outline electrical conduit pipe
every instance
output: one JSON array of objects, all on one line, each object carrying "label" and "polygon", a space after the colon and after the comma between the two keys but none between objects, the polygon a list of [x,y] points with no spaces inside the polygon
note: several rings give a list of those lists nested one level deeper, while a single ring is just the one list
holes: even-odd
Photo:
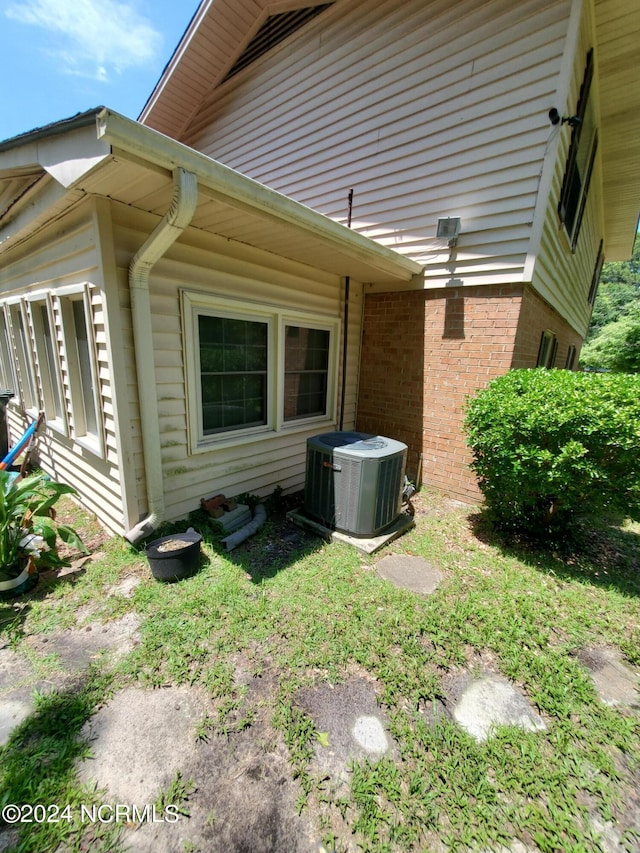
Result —
[{"label": "electrical conduit pipe", "polygon": [[252,521],[248,523],[222,540],[222,544],[227,551],[231,551],[240,544],[256,532],[266,520],[266,510],[263,504],[258,504],[255,509]]},{"label": "electrical conduit pipe", "polygon": [[197,178],[194,174],[179,167],[173,170],[174,193],[169,210],[133,258],[129,268],[129,286],[139,400],[145,474],[149,515],[126,533],[125,538],[134,545],[153,531],[164,518],[164,489],[162,472],[157,391],[153,346],[149,280],[151,269],[189,225],[196,209],[198,194]]}]

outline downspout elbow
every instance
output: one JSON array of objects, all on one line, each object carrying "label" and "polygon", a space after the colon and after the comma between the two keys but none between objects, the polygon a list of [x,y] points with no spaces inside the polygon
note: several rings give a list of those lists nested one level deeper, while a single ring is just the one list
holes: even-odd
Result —
[{"label": "downspout elbow", "polygon": [[169,210],[133,258],[129,268],[129,284],[131,303],[131,311],[140,413],[145,476],[147,493],[148,516],[124,534],[130,544],[136,544],[155,529],[164,518],[164,487],[161,463],[161,450],[158,420],[157,386],[153,348],[149,280],[151,269],[189,225],[195,212],[198,195],[196,175],[181,168],[176,168],[173,173],[174,193]]}]

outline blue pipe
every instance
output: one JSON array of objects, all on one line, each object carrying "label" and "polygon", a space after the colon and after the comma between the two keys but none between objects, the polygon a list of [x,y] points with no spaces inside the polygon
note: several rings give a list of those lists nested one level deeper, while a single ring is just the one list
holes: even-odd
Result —
[{"label": "blue pipe", "polygon": [[18,443],[14,446],[0,463],[0,470],[5,469],[10,466],[13,462],[20,454],[31,438],[34,434],[39,423],[35,420],[28,428]]}]

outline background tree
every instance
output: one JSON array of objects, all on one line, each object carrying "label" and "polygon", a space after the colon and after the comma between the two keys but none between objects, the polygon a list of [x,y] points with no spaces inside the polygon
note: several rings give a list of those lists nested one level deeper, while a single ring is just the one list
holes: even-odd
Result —
[{"label": "background tree", "polygon": [[640,304],[632,303],[630,307],[626,308],[619,320],[607,323],[591,341],[585,344],[582,350],[580,360],[581,366],[593,369],[605,369],[613,372],[640,373]]},{"label": "background tree", "polygon": [[593,369],[604,369],[616,372],[640,372],[640,236],[636,236],[633,257],[627,262],[610,262],[604,264],[597,298],[593,310],[590,328],[580,356],[580,365]]}]

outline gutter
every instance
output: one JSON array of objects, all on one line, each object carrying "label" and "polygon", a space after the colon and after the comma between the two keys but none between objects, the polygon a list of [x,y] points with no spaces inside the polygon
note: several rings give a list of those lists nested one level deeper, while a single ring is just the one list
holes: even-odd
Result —
[{"label": "gutter", "polygon": [[135,255],[129,267],[129,285],[142,436],[145,475],[149,515],[126,533],[124,538],[132,544],[136,544],[155,529],[163,519],[165,511],[156,380],[153,343],[149,283],[151,269],[189,225],[195,212],[198,196],[198,184],[195,174],[178,167],[173,170],[174,195],[169,209],[161,221]]}]

